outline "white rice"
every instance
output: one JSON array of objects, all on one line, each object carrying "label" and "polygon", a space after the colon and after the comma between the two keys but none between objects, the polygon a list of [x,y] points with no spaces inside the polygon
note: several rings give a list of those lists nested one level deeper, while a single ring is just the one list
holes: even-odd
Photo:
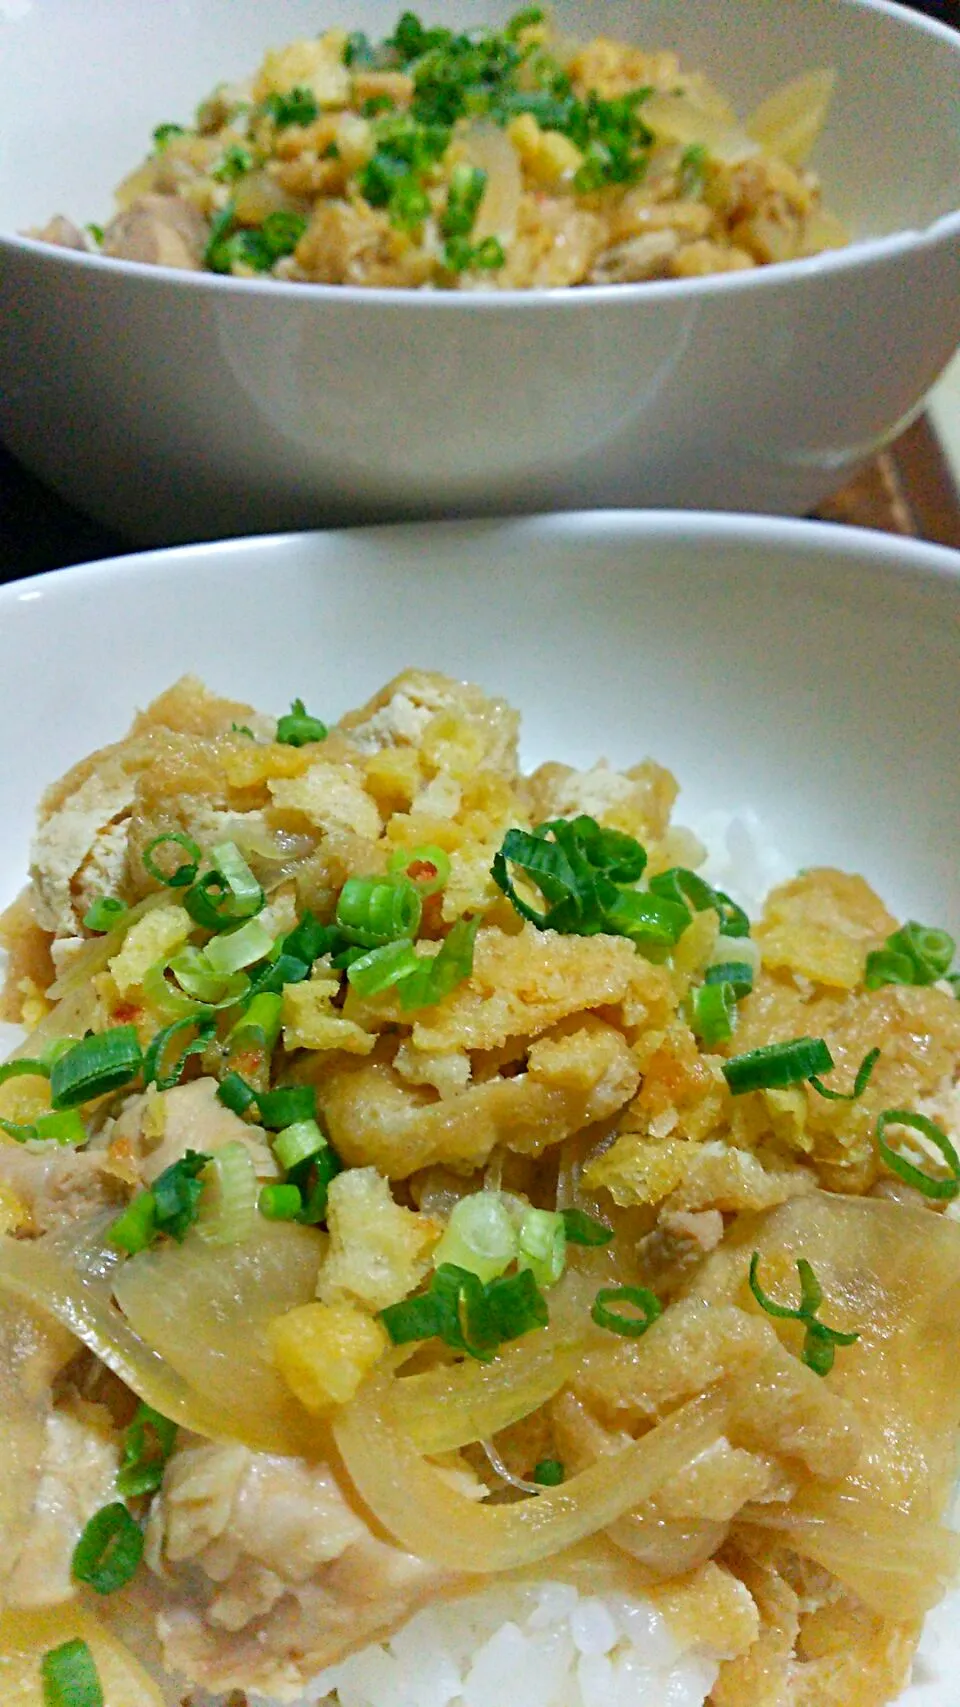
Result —
[{"label": "white rice", "polygon": [[470,1707],[594,1707],[702,1707],[717,1678],[719,1657],[701,1645],[682,1645],[652,1602],[637,1598],[586,1596],[569,1584],[548,1581],[538,1584],[496,1584],[460,1601],[442,1602],[418,1613],[387,1641],[375,1643],[316,1677],[296,1707]]}]

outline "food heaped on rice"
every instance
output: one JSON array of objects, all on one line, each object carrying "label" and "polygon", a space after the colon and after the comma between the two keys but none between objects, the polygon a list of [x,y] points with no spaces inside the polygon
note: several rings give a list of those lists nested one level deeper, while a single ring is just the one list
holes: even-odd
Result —
[{"label": "food heaped on rice", "polygon": [[0,1670],[10,1689],[86,1707],[106,1683],[111,1707],[157,1702],[158,1654],[166,1692],[381,1707],[703,1707],[881,1707],[904,1686],[925,1614],[955,1577],[960,1540],[945,1524],[960,1416],[960,1229],[957,1224],[960,1019],[952,939],[932,925],[898,924],[861,876],[814,868],[773,889],[756,921],[700,873],[704,848],[670,820],[677,784],[659,765],[517,768],[517,714],[476,687],[410,670],[329,730],[300,700],[277,721],[183,680],[137,717],[126,738],[83,761],[43,796],[28,891],[5,914],[6,1011],[29,1035],[0,1073],[0,1368],[7,1473],[0,1482]]},{"label": "food heaped on rice", "polygon": [[80,231],[60,215],[35,236],[118,258],[231,275],[357,286],[518,289],[687,278],[802,258],[845,243],[844,229],[821,205],[819,181],[806,164],[824,122],[835,79],[831,69],[813,71],[770,94],[744,123],[703,73],[682,68],[674,52],[651,52],[603,37],[582,43],[556,36],[541,8],[531,7],[498,31],[427,28],[409,12],[382,43],[341,28],[270,51],[249,83],[219,86],[200,106],[193,124],[161,123],[149,158],[119,185],[117,213],[105,228]]}]

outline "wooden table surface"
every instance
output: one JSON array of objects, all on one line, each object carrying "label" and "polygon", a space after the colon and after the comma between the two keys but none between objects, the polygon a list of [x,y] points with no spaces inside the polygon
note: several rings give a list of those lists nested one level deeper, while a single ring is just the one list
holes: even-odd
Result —
[{"label": "wooden table surface", "polygon": [[[816,513],[820,519],[870,527],[938,542],[960,549],[960,498],[934,430],[923,416]],[[26,472],[0,446],[0,583],[83,561],[118,555],[132,548],[122,538],[76,512]]]}]

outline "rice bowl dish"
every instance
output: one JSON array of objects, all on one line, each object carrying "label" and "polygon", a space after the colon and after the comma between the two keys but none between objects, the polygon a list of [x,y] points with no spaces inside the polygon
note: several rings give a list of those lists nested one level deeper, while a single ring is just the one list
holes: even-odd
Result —
[{"label": "rice bowl dish", "polygon": [[[43,800],[28,895],[6,915],[8,1016],[29,1028],[15,1067],[0,1070],[3,1301],[12,1368],[42,1365],[46,1379],[7,1394],[24,1452],[24,1483],[10,1504],[5,1662],[37,1666],[52,1626],[122,1678],[117,1703],[160,1699],[121,1640],[156,1664],[143,1624],[155,1622],[168,1676],[212,1692],[363,1707],[493,1707],[509,1688],[521,1707],[753,1706],[776,1686],[780,1700],[880,1707],[904,1685],[924,1614],[953,1578],[957,1541],[945,1527],[960,1401],[954,1370],[959,1027],[953,940],[938,924],[898,920],[860,876],[816,866],[768,887],[733,849],[741,887],[671,815],[676,783],[657,763],[516,766],[517,715],[502,699],[423,670],[406,672],[330,728],[300,699],[278,718],[181,682],[140,713],[129,736],[74,768]],[[45,1314],[23,1342],[25,1303]]]}]

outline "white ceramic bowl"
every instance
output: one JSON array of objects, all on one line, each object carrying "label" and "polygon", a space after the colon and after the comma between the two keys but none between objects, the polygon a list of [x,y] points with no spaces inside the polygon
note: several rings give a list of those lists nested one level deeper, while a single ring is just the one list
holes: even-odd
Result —
[{"label": "white ceramic bowl", "polygon": [[[712,279],[520,294],[410,293],[267,284],[184,274],[59,251],[14,235],[59,210],[81,220],[108,217],[112,186],[143,154],[155,122],[185,116],[216,81],[252,70],[265,47],[343,20],[380,36],[394,24],[398,0],[179,0],[174,14],[142,0],[0,0],[0,430],[15,453],[74,502],[140,541],[157,542],[373,517],[649,504],[803,513],[908,420],[960,339],[960,35],[883,0],[556,0],[562,30],[620,35],[653,47],[677,46],[689,66],[707,69],[745,111],[784,78],[824,64],[840,69],[839,93],[815,157],[833,207],[858,237],[852,249],[816,260]],[[510,0],[450,0],[445,22],[500,22],[515,8]]]},{"label": "white ceramic bowl", "polygon": [[[134,709],[185,669],[200,672],[212,686],[280,712],[300,693],[315,712],[337,716],[408,664],[440,668],[507,695],[524,713],[522,748],[527,765],[553,756],[588,765],[601,753],[622,764],[651,753],[674,768],[682,783],[678,819],[698,823],[710,811],[756,811],[791,867],[826,860],[866,873],[897,910],[960,932],[958,725],[960,721],[960,554],[872,533],[777,520],[622,512],[292,536],[173,550],[69,570],[0,589],[0,731],[5,761],[0,773],[0,904],[13,896],[23,878],[34,804],[42,788],[76,758],[123,731]],[[960,1672],[960,1603],[955,1596],[930,1618],[917,1678],[902,1707],[948,1707]]]}]

